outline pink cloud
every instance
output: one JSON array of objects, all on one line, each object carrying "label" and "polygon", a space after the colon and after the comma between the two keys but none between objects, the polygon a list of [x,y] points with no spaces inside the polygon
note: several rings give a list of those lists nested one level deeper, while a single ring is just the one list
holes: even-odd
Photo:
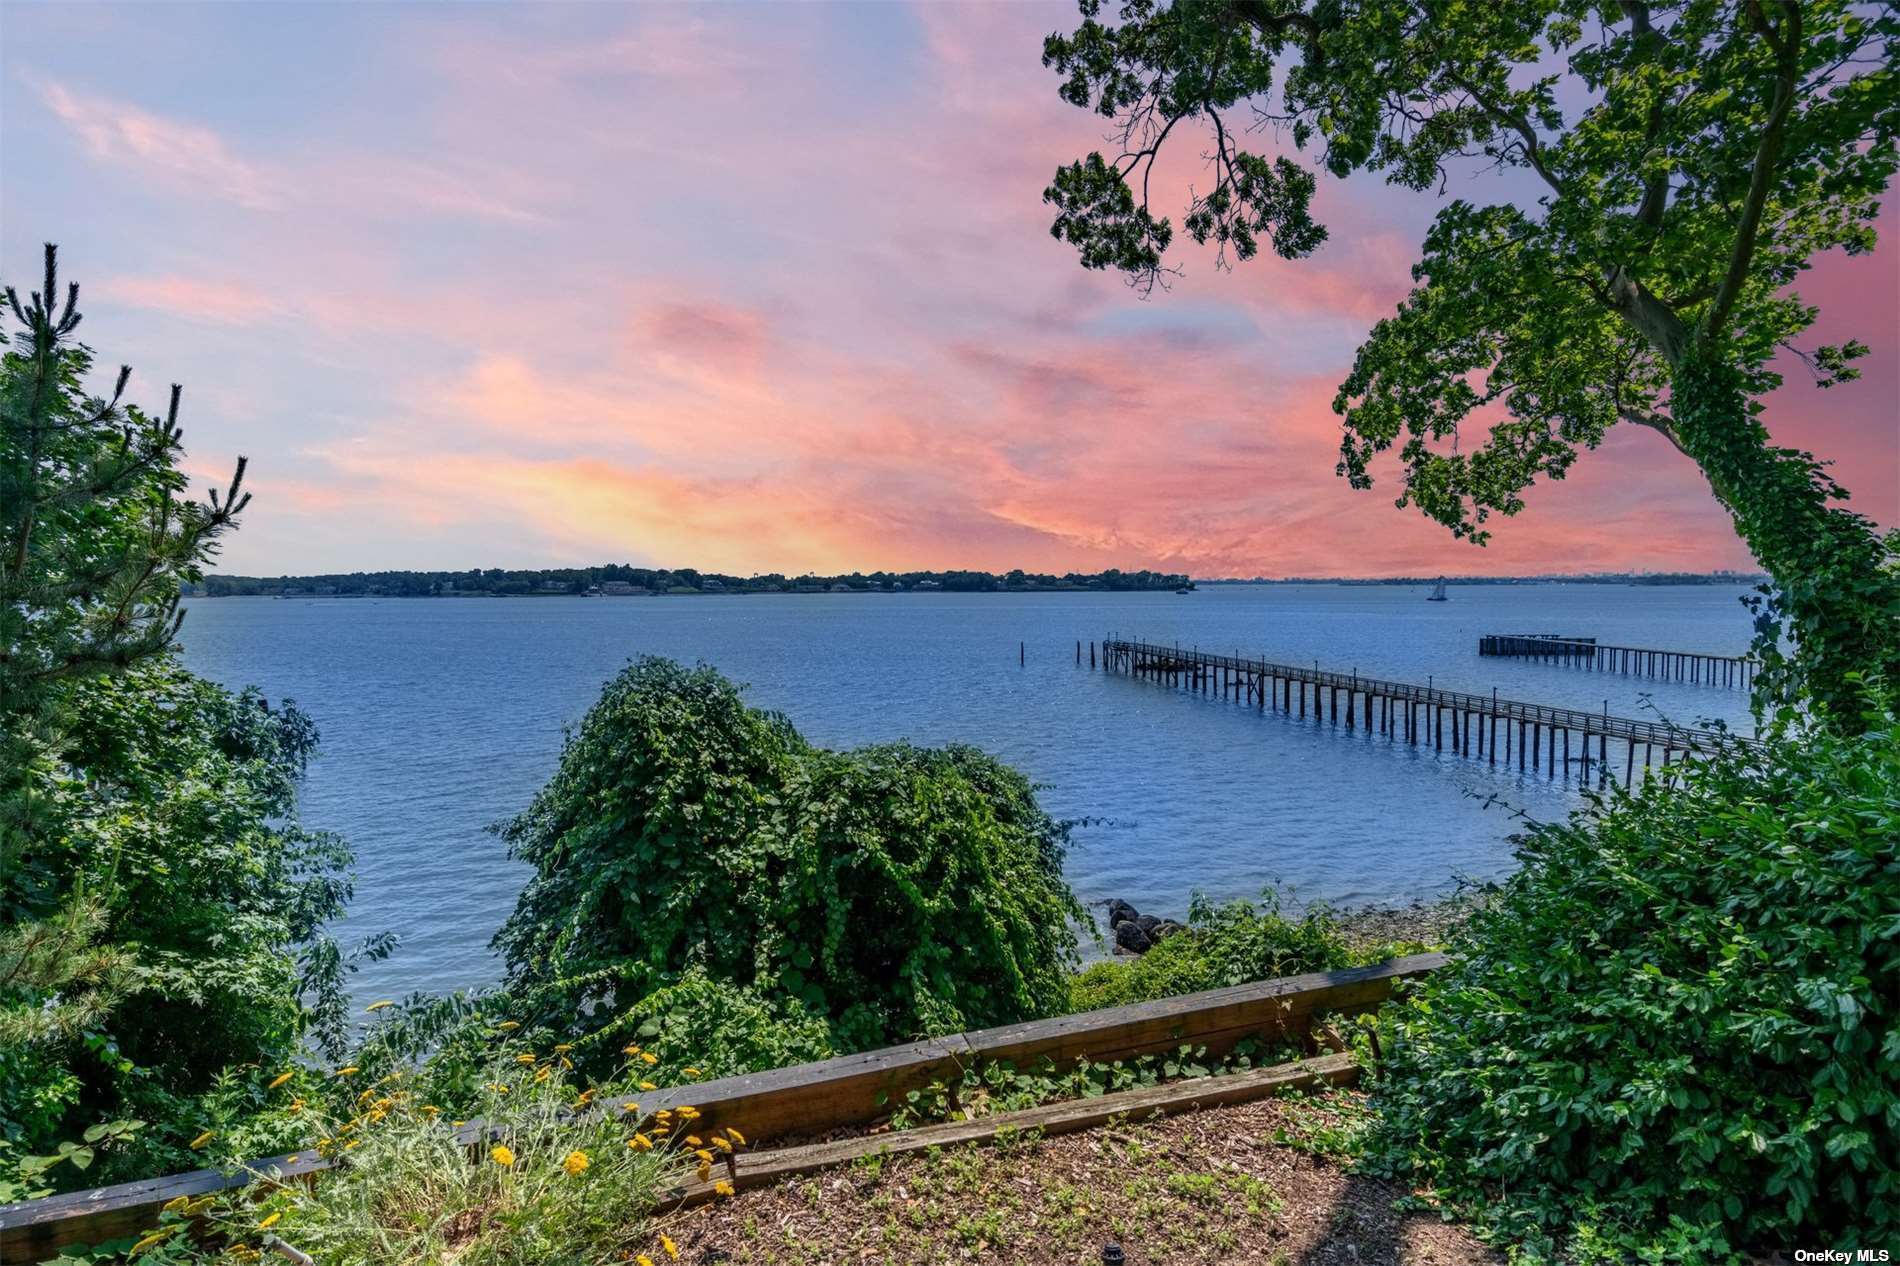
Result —
[{"label": "pink cloud", "polygon": [[55,82],[42,86],[42,97],[48,107],[80,137],[93,157],[107,163],[135,163],[188,187],[208,190],[251,210],[269,210],[281,204],[281,190],[267,173],[234,155],[216,132],[196,125],[178,122],[104,97],[77,93]]},{"label": "pink cloud", "polygon": [[148,277],[123,277],[106,280],[102,289],[109,300],[135,307],[151,309],[196,321],[233,326],[251,326],[283,315],[283,308],[276,299],[260,291],[238,283],[213,281],[183,276],[169,275]]},{"label": "pink cloud", "polygon": [[175,120],[102,96],[79,93],[57,83],[47,83],[40,94],[50,110],[80,137],[90,155],[105,164],[130,164],[167,180],[180,194],[209,194],[248,210],[328,214],[339,206],[380,215],[393,210],[441,212],[524,223],[541,218],[534,205],[554,191],[552,183],[524,181],[497,164],[455,166],[396,154],[370,152],[312,153],[295,162],[248,160],[239,156],[215,130]]}]

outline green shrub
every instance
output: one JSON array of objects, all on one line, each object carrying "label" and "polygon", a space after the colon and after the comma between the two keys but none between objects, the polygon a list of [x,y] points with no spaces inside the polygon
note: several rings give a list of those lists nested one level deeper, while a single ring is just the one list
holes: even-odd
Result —
[{"label": "green shrub", "polygon": [[1720,1259],[1749,1249],[1892,1244],[1900,1231],[1900,1034],[1894,1026],[1900,968],[1900,725],[1882,708],[1859,737],[1791,733],[1786,718],[1760,751],[1685,765],[1679,787],[1653,779],[1633,793],[1613,789],[1562,824],[1535,826],[1519,842],[1524,867],[1453,936],[1454,965],[1430,978],[1394,1019],[1390,1061],[1378,1093],[1384,1125],[1375,1160],[1541,1256],[1668,1260]]},{"label": "green shrub", "polygon": [[[349,893],[347,849],[332,835],[304,830],[296,820],[297,783],[316,742],[315,725],[292,704],[268,707],[255,691],[231,692],[185,671],[172,656],[158,656],[119,673],[78,682],[68,693],[62,761],[30,773],[40,828],[11,871],[0,874],[0,910],[26,910],[53,920],[83,898],[90,922],[81,939],[117,957],[127,1001],[91,1017],[76,1031],[45,1031],[31,1023],[61,989],[0,983],[0,1133],[28,1151],[44,1152],[101,1122],[136,1117],[152,1124],[84,1173],[57,1171],[65,1186],[190,1167],[198,1160],[185,1146],[207,1119],[234,1119],[254,1107],[224,1071],[239,1065],[278,1067],[299,1053],[310,1030],[302,958],[324,922],[340,914]],[[0,936],[0,969],[14,956],[11,934]],[[329,1005],[343,1006],[333,987]]]},{"label": "green shrub", "polygon": [[972,748],[923,749],[901,744],[837,753],[811,747],[781,717],[748,708],[719,674],[648,657],[621,672],[570,738],[554,778],[503,834],[535,873],[497,939],[525,1020],[606,1050],[601,1029],[622,1030],[618,1017],[696,968],[786,1014],[823,1020],[835,1050],[861,1049],[935,1032],[997,1024],[1063,1010],[1079,909],[1060,876],[1063,838],[1022,777]]},{"label": "green shrub", "polygon": [[717,1077],[814,1061],[833,1056],[830,1026],[796,999],[768,995],[756,989],[718,981],[696,966],[687,970],[678,981],[652,992],[618,1014],[611,1023],[596,1031],[596,1040],[614,1043],[635,1043],[657,1058],[653,1078],[674,1085],[687,1067],[704,1077]]},{"label": "green shrub", "polygon": [[1072,978],[1070,1011],[1085,1011],[1314,971],[1335,969],[1380,960],[1422,948],[1414,945],[1377,944],[1354,948],[1336,914],[1324,904],[1307,905],[1294,918],[1283,912],[1281,892],[1269,887],[1258,905],[1241,899],[1215,907],[1198,894],[1191,901],[1187,930],[1166,938],[1140,957],[1099,962]]}]

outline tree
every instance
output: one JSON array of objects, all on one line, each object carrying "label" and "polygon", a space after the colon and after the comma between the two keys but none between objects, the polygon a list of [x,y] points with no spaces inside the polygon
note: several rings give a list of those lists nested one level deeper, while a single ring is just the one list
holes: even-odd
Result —
[{"label": "tree", "polygon": [[77,283],[69,285],[61,305],[55,245],[45,246],[43,287],[23,305],[14,287],[4,286],[4,300],[19,329],[0,329],[0,592],[0,874],[10,872],[33,833],[40,802],[28,791],[27,777],[58,759],[60,707],[71,684],[163,656],[180,626],[180,586],[202,579],[202,569],[250,499],[240,491],[246,464],[240,457],[228,488],[202,504],[183,500],[182,431],[177,422],[181,388],[174,384],[162,417],[122,403],[132,370],[121,366],[110,398],[86,394],[93,354],[73,338],[80,321]]},{"label": "tree", "polygon": [[[339,914],[349,893],[343,844],[295,822],[296,784],[317,739],[312,721],[288,702],[272,709],[255,690],[233,693],[184,671],[174,651],[181,585],[195,581],[244,506],[242,458],[228,488],[203,504],[185,500],[178,386],[161,416],[122,403],[131,371],[121,368],[109,398],[86,393],[94,358],[76,339],[78,286],[59,294],[55,248],[47,246],[43,288],[24,302],[7,286],[0,358],[0,1139],[49,1152],[112,1114],[137,1114],[160,1122],[112,1164],[178,1163],[227,1065],[288,1060],[338,992],[337,969],[324,975],[318,926]],[[302,1006],[306,986],[317,995],[318,1011]]]},{"label": "tree", "polygon": [[[1900,677],[1900,540],[1832,502],[1848,495],[1810,454],[1771,446],[1758,399],[1782,381],[1772,361],[1784,349],[1807,361],[1821,387],[1853,377],[1861,342],[1798,350],[1818,311],[1788,288],[1820,251],[1872,249],[1877,200],[1896,166],[1900,24],[1891,10],[1835,0],[1704,0],[1674,5],[1547,0],[1478,5],[1420,0],[1179,0],[1127,0],[1115,25],[1100,22],[1101,0],[1082,0],[1080,27],[1046,41],[1043,61],[1064,77],[1060,95],[1113,121],[1120,152],[1061,167],[1044,198],[1058,209],[1051,232],[1076,246],[1085,267],[1122,269],[1144,290],[1166,281],[1173,223],[1149,208],[1150,173],[1167,142],[1196,127],[1211,135],[1206,188],[1189,199],[1181,225],[1197,243],[1216,245],[1220,267],[1255,256],[1263,242],[1289,260],[1312,254],[1327,238],[1310,213],[1317,177],[1293,158],[1248,152],[1230,113],[1243,105],[1337,178],[1364,169],[1415,191],[1446,185],[1456,169],[1488,164],[1530,195],[1490,205],[1451,200],[1428,232],[1410,296],[1369,334],[1334,402],[1345,426],[1337,472],[1356,488],[1371,488],[1373,458],[1396,446],[1405,474],[1398,506],[1413,505],[1460,537],[1483,544],[1491,515],[1516,515],[1536,478],[1557,478],[1619,422],[1650,428],[1698,465],[1775,587],[1759,608],[1757,645],[1770,661],[1759,702],[1803,696],[1838,725],[1859,725],[1855,673]],[[1798,653],[1784,661],[1774,647],[1784,622]]]}]

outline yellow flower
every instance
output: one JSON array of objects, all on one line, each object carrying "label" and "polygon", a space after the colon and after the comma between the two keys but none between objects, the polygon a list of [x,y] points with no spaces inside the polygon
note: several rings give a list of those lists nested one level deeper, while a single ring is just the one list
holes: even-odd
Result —
[{"label": "yellow flower", "polygon": [[360,1145],[361,1139],[353,1139],[344,1145],[343,1151],[351,1150]]},{"label": "yellow flower", "polygon": [[636,1266],[654,1266],[652,1259],[643,1253],[636,1258]]},{"label": "yellow flower", "polygon": [[651,1140],[645,1133],[637,1133],[627,1141],[628,1147],[634,1150],[645,1151],[650,1151],[653,1145]]},{"label": "yellow flower", "polygon": [[258,1223],[256,1229],[261,1230],[267,1229],[277,1223],[282,1218],[282,1211],[272,1213]]},{"label": "yellow flower", "polygon": [[374,1013],[394,1005],[392,1000],[384,999],[386,1000],[380,1000],[366,1007],[366,1012],[370,1013]]},{"label": "yellow flower", "polygon": [[701,1070],[695,1067],[688,1066],[682,1069],[683,1074],[690,1078],[698,1078],[701,1074]]},{"label": "yellow flower", "polygon": [[658,1089],[657,1084],[646,1081],[642,1081],[638,1083],[639,1090],[651,1092]]},{"label": "yellow flower", "polygon": [[161,1212],[176,1212],[184,1208],[189,1202],[189,1196],[179,1196],[165,1203],[161,1208]]},{"label": "yellow flower", "polygon": [[697,1134],[689,1134],[685,1136],[685,1141],[689,1146],[697,1148],[703,1146],[703,1141]]},{"label": "yellow flower", "polygon": [[660,1236],[660,1242],[663,1249],[670,1258],[678,1258],[680,1254],[676,1244],[666,1235],[663,1232]]},{"label": "yellow flower", "polygon": [[561,1043],[556,1045],[553,1049],[557,1054],[567,1052],[573,1049],[572,1044]]},{"label": "yellow flower", "polygon": [[592,1099],[595,1093],[594,1088],[587,1088],[580,1092],[576,1101],[576,1106],[586,1106]]},{"label": "yellow flower", "polygon": [[715,1136],[712,1140],[713,1145],[722,1151],[730,1154],[733,1150],[732,1146],[726,1139]]},{"label": "yellow flower", "polygon": [[496,1027],[500,1030],[505,1031],[509,1031],[520,1027],[518,1022],[510,1020],[498,1023]]},{"label": "yellow flower", "polygon": [[530,1065],[536,1063],[536,1057],[531,1053],[523,1053],[516,1057],[517,1064]]},{"label": "yellow flower", "polygon": [[300,1158],[300,1154],[290,1154],[285,1159],[285,1164],[295,1164]]},{"label": "yellow flower", "polygon": [[191,1150],[200,1150],[215,1137],[215,1131],[206,1130],[192,1140],[189,1146]]},{"label": "yellow flower", "polygon": [[589,1167],[589,1159],[585,1151],[575,1150],[569,1153],[564,1160],[562,1166],[565,1172],[571,1177],[577,1177]]},{"label": "yellow flower", "polygon": [[659,1062],[658,1057],[652,1053],[642,1051],[640,1057],[648,1066],[655,1065]]},{"label": "yellow flower", "polygon": [[551,1076],[552,1070],[548,1067],[544,1066],[538,1069],[535,1079],[537,1083],[545,1082]]},{"label": "yellow flower", "polygon": [[730,1182],[723,1180],[714,1183],[714,1190],[717,1195],[724,1197],[729,1197],[735,1194],[734,1188]]},{"label": "yellow flower", "polygon": [[294,1075],[294,1070],[284,1072],[277,1077],[267,1086],[267,1090],[275,1090],[290,1080]]},{"label": "yellow flower", "polygon": [[341,1077],[346,1077],[354,1074],[360,1070],[357,1066],[350,1066],[337,1070],[336,1076]]},{"label": "yellow flower", "polygon": [[491,1148],[490,1155],[492,1160],[497,1164],[505,1168],[512,1167],[515,1162],[515,1154],[509,1148],[504,1145],[497,1144]]},{"label": "yellow flower", "polygon": [[736,1128],[728,1126],[726,1132],[732,1140],[736,1141],[741,1146],[747,1145],[747,1140]]},{"label": "yellow flower", "polygon": [[641,1106],[638,1102],[632,1101],[626,1101],[621,1106],[621,1111],[631,1114],[638,1114],[642,1111]]},{"label": "yellow flower", "polygon": [[630,1044],[623,1048],[623,1054],[630,1056],[636,1056],[640,1054],[642,1048],[635,1044]]},{"label": "yellow flower", "polygon": [[136,1255],[170,1236],[176,1228],[167,1228],[148,1235],[134,1244],[130,1251],[132,1255]]},{"label": "yellow flower", "polygon": [[703,1164],[710,1164],[713,1158],[712,1153],[704,1148],[700,1148],[695,1150],[694,1154],[699,1157]]},{"label": "yellow flower", "polygon": [[432,1117],[439,1115],[441,1110],[438,1106],[430,1104],[420,1106],[419,1111]]},{"label": "yellow flower", "polygon": [[704,1182],[709,1179],[711,1172],[710,1162],[702,1161],[697,1168],[696,1175],[699,1181]]},{"label": "yellow flower", "polygon": [[294,1113],[302,1111],[306,1105],[306,1101],[301,1097],[297,1097],[289,1106],[289,1111]]},{"label": "yellow flower", "polygon": [[678,1114],[682,1119],[690,1121],[696,1119],[701,1115],[697,1108],[690,1106],[682,1106],[677,1110]]}]

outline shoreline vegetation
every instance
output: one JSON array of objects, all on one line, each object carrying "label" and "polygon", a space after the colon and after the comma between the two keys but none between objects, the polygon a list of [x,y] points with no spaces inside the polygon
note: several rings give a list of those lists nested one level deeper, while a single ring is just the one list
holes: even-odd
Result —
[{"label": "shoreline vegetation", "polygon": [[743,577],[688,568],[668,570],[607,565],[581,568],[443,571],[398,570],[268,577],[210,575],[185,587],[186,597],[539,597],[582,596],[625,597],[784,593],[1166,592],[1215,585],[1321,584],[1344,586],[1413,586],[1433,584],[1442,579],[1454,585],[1602,584],[1614,585],[1693,585],[1758,584],[1768,579],[1761,573],[1628,572],[1497,576],[1352,578],[1348,577],[1224,578],[1195,579],[1185,574],[1110,569],[1097,573],[1040,574],[1014,570],[1002,574],[970,570],[887,572],[786,576],[777,572]]}]

